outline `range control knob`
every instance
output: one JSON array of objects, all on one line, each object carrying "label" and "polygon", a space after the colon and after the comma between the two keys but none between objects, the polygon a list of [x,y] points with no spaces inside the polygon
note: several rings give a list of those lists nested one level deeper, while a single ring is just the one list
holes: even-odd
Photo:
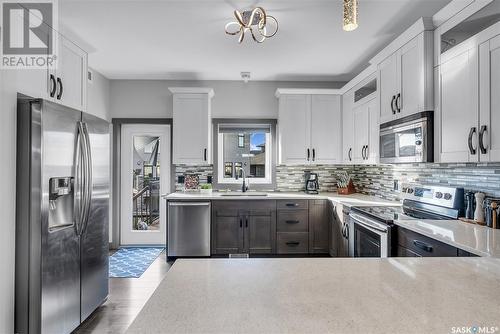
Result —
[{"label": "range control knob", "polygon": [[453,196],[449,193],[445,193],[444,195],[444,199],[446,200],[450,200],[452,197]]},{"label": "range control knob", "polygon": [[412,194],[414,191],[414,189],[412,188],[408,188],[407,191],[407,193]]},{"label": "range control knob", "polygon": [[437,199],[441,199],[443,197],[443,193],[439,192],[436,192],[435,196]]}]

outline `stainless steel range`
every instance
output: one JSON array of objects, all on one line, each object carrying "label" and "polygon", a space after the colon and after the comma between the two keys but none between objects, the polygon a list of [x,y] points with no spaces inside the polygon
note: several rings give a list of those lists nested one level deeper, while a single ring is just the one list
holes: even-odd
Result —
[{"label": "stainless steel range", "polygon": [[413,185],[407,184],[402,187],[401,191],[404,198],[403,206],[352,207],[350,212],[349,233],[349,253],[351,257],[378,257],[382,258],[394,256],[394,220],[429,219],[437,220],[456,219],[464,213],[464,188],[454,188],[446,187]]}]

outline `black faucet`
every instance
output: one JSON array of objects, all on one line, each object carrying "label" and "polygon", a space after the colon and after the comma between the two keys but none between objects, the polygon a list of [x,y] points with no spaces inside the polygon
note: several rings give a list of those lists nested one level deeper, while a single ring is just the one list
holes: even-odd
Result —
[{"label": "black faucet", "polygon": [[[243,178],[242,187],[242,192],[247,192],[249,189],[248,185],[246,181],[246,173],[244,169],[245,168],[241,168],[242,180]],[[236,180],[240,179],[239,178],[239,173],[236,173]]]}]

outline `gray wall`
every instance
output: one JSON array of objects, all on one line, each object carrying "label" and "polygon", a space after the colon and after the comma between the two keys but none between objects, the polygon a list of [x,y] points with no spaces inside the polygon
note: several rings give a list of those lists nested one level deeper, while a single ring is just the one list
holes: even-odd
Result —
[{"label": "gray wall", "polygon": [[250,82],[246,84],[241,81],[177,81],[155,80],[112,80],[110,92],[111,118],[172,118],[172,95],[167,87],[212,87],[216,93],[212,101],[212,118],[278,118],[278,101],[274,94],[277,88],[341,88],[344,83],[320,82]]}]

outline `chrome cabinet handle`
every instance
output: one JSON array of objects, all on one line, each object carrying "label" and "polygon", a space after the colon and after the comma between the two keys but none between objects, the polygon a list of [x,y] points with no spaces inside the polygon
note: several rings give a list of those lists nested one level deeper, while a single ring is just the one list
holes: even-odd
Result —
[{"label": "chrome cabinet handle", "polygon": [[312,161],[315,161],[316,155],[315,149],[313,147],[312,152]]},{"label": "chrome cabinet handle", "polygon": [[484,135],[486,131],[487,133],[487,127],[486,125],[482,125],[480,129],[479,136],[479,147],[482,155],[487,153],[487,149],[484,144]]},{"label": "chrome cabinet handle", "polygon": [[307,161],[310,161],[310,150],[308,147],[307,152]]},{"label": "chrome cabinet handle", "polygon": [[393,114],[397,114],[396,113],[395,109],[394,104],[396,97],[397,96],[392,96],[391,105],[391,109]]},{"label": "chrome cabinet handle", "polygon": [[366,145],[365,152],[366,160],[370,159],[369,158],[369,145]]},{"label": "chrome cabinet handle", "polygon": [[352,148],[349,148],[348,155],[349,161],[352,161]]},{"label": "chrome cabinet handle", "polygon": [[205,148],[204,151],[204,161],[207,161],[207,148]]},{"label": "chrome cabinet handle", "polygon": [[473,146],[472,140],[473,136],[476,132],[476,127],[472,127],[470,130],[468,138],[468,144],[469,150],[471,155],[475,155],[476,154],[476,150]]}]

